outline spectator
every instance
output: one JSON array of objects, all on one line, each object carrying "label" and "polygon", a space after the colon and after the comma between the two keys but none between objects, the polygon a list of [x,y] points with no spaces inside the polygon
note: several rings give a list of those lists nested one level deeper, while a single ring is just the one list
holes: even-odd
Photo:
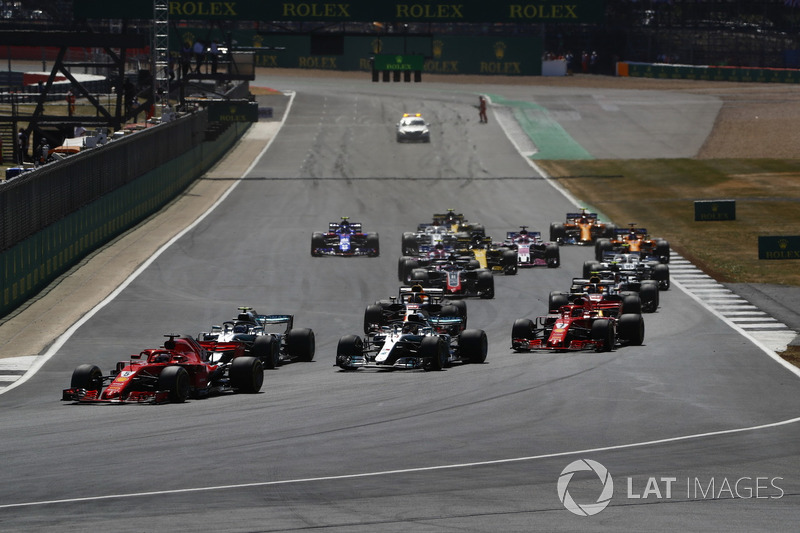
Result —
[{"label": "spectator", "polygon": [[206,48],[203,42],[197,39],[193,47],[193,51],[196,63],[196,67],[195,72],[199,74],[201,71],[201,67],[205,59],[205,52]]},{"label": "spectator", "polygon": [[68,114],[71,118],[74,115],[75,111],[76,98],[71,88],[67,91],[66,99],[68,110]]},{"label": "spectator", "polygon": [[189,41],[185,41],[183,47],[181,51],[180,61],[181,65],[181,73],[182,79],[186,77],[191,69],[192,47]]},{"label": "spectator", "polygon": [[28,149],[28,136],[25,132],[23,128],[20,128],[17,137],[17,149],[18,147],[17,162],[22,165],[27,157]]},{"label": "spectator", "polygon": [[209,50],[209,55],[211,63],[211,74],[217,74],[218,59],[219,49],[218,42],[215,38],[211,44]]}]

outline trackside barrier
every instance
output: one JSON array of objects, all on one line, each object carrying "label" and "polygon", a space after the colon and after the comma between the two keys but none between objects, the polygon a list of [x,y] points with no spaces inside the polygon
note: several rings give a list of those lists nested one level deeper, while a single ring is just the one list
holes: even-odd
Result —
[{"label": "trackside barrier", "polygon": [[[0,316],[4,316],[30,298],[97,248],[134,226],[166,205],[219,160],[246,131],[251,123],[234,123],[214,141],[202,142],[203,130],[192,132],[188,137],[201,140],[180,154],[136,176],[127,176],[124,184],[116,187],[104,187],[102,182],[111,178],[103,172],[94,183],[83,185],[90,191],[74,195],[80,197],[92,196],[100,190],[107,189],[78,209],[68,213],[18,242],[0,253]],[[62,191],[33,183],[31,196],[50,196],[50,205],[57,203],[52,195],[74,192],[69,190]],[[85,152],[86,157],[94,154],[100,160],[99,166],[111,165],[112,146],[115,142],[107,147]],[[67,171],[60,174],[56,179],[81,183],[87,179]],[[126,148],[135,153],[139,151],[135,144]],[[42,222],[35,216],[31,216],[31,222]],[[4,208],[3,216],[4,222],[9,219]],[[13,200],[22,201],[22,197],[16,194]],[[124,141],[135,141],[138,134]],[[196,124],[205,126],[206,120],[201,120]],[[53,167],[54,171],[69,159]],[[144,143],[149,145],[153,139],[146,139]]]},{"label": "trackside barrier", "polygon": [[682,79],[712,81],[750,82],[761,83],[800,83],[800,70],[792,69],[758,68],[707,66],[679,65],[655,63],[618,62],[616,70],[618,76],[640,77],[662,79]]}]

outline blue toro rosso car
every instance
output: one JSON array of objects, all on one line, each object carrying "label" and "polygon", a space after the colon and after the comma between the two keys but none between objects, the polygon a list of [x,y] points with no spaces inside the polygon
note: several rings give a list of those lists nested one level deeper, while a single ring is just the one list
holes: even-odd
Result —
[{"label": "blue toro rosso car", "polygon": [[311,256],[318,257],[327,255],[342,256],[364,256],[375,257],[379,256],[379,237],[377,233],[362,233],[362,224],[349,221],[348,217],[343,217],[340,222],[331,222],[327,232],[316,232],[312,233],[311,250]]}]

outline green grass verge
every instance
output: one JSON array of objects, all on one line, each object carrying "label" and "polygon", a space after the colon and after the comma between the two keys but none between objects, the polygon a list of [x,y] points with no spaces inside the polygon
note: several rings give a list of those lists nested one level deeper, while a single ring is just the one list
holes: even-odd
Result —
[{"label": "green grass verge", "polygon": [[[738,283],[767,283],[800,286],[800,260],[758,260],[758,236],[800,235],[800,160],[740,159],[708,160],[678,159],[638,160],[621,160],[541,161],[537,162],[567,190],[619,226],[635,223],[648,229],[651,236],[669,239],[672,248],[718,281]],[[694,200],[736,199],[736,221],[698,222],[694,221]]]}]

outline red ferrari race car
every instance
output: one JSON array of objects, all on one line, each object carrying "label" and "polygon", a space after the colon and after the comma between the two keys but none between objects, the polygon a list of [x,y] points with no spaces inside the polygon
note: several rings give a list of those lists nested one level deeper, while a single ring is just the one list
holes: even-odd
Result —
[{"label": "red ferrari race car", "polygon": [[227,350],[228,356],[219,362],[213,363],[209,361],[209,350],[189,336],[170,334],[162,347],[144,350],[138,354],[131,355],[129,360],[118,362],[115,369],[105,377],[98,366],[90,364],[79,365],[73,373],[70,388],[63,390],[62,400],[79,403],[182,403],[188,398],[202,398],[214,394],[226,392],[258,393],[263,385],[263,366],[258,358],[245,355],[245,346],[242,342],[216,343],[204,343],[217,352]]},{"label": "red ferrari race car", "polygon": [[548,350],[563,351],[592,350],[598,351],[611,351],[618,345],[642,345],[644,337],[644,322],[641,313],[622,313],[622,301],[595,301],[585,298],[578,298],[571,304],[561,306],[556,313],[538,317],[534,320],[524,318],[515,320],[512,329],[512,348],[516,351]]}]

